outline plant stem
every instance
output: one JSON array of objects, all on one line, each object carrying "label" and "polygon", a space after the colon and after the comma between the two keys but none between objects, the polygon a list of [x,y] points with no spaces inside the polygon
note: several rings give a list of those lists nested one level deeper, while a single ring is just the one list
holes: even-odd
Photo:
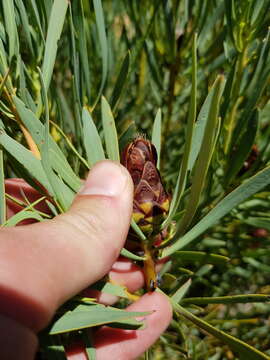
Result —
[{"label": "plant stem", "polygon": [[152,253],[148,244],[144,243],[142,243],[142,247],[144,251],[144,255],[146,258],[146,260],[144,260],[144,269],[143,267],[145,279],[147,291],[153,291],[157,286],[157,276],[155,268],[155,263],[152,256]]}]

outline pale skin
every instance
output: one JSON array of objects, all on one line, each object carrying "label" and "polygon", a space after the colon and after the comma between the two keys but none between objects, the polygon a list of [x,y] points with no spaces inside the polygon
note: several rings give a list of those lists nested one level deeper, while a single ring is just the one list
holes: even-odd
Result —
[{"label": "pale skin", "polygon": [[[132,181],[126,169],[120,165],[109,161],[103,161],[94,166],[89,175],[82,190],[76,197],[69,211],[62,215],[44,222],[10,228],[2,228],[0,234],[0,259],[1,263],[0,280],[0,349],[1,359],[33,360],[38,346],[37,333],[47,325],[58,307],[66,301],[109,273],[110,279],[127,287],[132,292],[143,286],[143,275],[141,269],[126,259],[117,259],[126,239],[129,227],[132,209],[133,189]],[[103,327],[94,333],[94,338],[98,360],[130,360],[135,359],[154,343],[170,323],[172,314],[171,308],[165,296],[157,292],[144,295],[127,308],[133,311],[155,311],[146,318],[147,326],[145,330],[131,331]],[[35,192],[26,184],[20,180],[9,180],[6,185],[6,191],[19,197],[21,187],[29,199],[37,197]],[[67,350],[67,360],[82,360],[86,359],[82,344],[72,344]],[[98,300],[104,303],[111,303],[116,299],[102,295]],[[9,217],[18,210],[10,205],[8,209]]]}]

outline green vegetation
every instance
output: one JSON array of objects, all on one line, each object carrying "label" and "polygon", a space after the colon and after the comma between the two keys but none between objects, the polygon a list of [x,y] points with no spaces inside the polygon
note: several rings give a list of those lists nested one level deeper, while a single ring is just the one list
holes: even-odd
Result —
[{"label": "green vegetation", "polygon": [[[119,161],[119,150],[138,133],[143,133],[154,142],[160,154],[159,168],[168,192],[172,194],[171,207],[163,228],[173,223],[171,238],[161,246],[159,257],[172,255],[162,270],[161,290],[170,297],[176,314],[168,330],[145,356],[149,359],[190,359],[195,360],[270,359],[269,315],[270,197],[270,87],[270,0],[148,0],[142,1],[76,0],[7,0],[0,3],[0,221],[3,226],[10,226],[30,217],[41,222],[47,216],[25,201],[23,211],[6,220],[4,178],[22,177],[46,197],[53,215],[68,209],[88,170],[96,162],[107,157]],[[63,315],[63,322],[56,321],[53,326],[60,333],[104,323],[104,317],[129,328],[138,328],[142,325],[131,318],[123,320],[122,311],[108,308],[105,315],[102,306],[91,303],[75,308],[70,317]],[[42,336],[42,350],[53,360],[63,352],[62,343],[47,331]],[[104,291],[122,296],[119,307],[127,300],[122,287],[104,283]],[[80,313],[91,309],[101,315],[86,324]],[[124,255],[138,260],[138,255],[123,250]],[[134,222],[133,227],[141,238],[145,237]],[[70,309],[72,301],[62,308]]]}]

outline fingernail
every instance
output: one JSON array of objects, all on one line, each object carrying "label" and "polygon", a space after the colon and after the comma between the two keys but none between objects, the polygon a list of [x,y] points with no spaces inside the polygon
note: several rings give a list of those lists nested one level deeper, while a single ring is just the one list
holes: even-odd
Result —
[{"label": "fingernail", "polygon": [[83,195],[95,195],[112,196],[116,196],[120,195],[123,191],[126,185],[127,181],[127,174],[124,168],[120,164],[107,160],[105,160],[95,165],[90,172],[85,182],[83,187],[78,194]]}]

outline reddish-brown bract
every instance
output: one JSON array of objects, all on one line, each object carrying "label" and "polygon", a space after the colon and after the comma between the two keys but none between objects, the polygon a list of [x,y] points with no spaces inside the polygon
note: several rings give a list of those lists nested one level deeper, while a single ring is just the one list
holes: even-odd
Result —
[{"label": "reddish-brown bract", "polygon": [[169,197],[164,188],[158,171],[156,167],[157,163],[157,153],[153,144],[140,136],[126,146],[122,154],[121,162],[128,170],[133,180],[134,186],[133,218],[145,233],[151,233],[155,231],[155,227],[161,223],[167,214],[169,207]]}]

